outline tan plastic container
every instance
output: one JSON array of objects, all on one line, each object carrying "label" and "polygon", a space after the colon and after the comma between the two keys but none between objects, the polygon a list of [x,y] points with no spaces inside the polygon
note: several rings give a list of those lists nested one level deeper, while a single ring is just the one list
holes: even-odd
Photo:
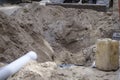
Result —
[{"label": "tan plastic container", "polygon": [[115,40],[113,40],[106,38],[108,39],[98,39],[97,41],[97,45],[96,58],[95,63],[96,61],[96,67],[101,70],[109,71],[116,70],[119,68],[119,42]]}]

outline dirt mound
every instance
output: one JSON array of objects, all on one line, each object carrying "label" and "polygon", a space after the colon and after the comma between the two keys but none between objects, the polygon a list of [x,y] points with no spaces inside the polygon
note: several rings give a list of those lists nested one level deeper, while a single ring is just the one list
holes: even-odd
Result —
[{"label": "dirt mound", "polygon": [[37,52],[40,59],[37,60],[45,61],[52,60],[51,55],[52,57],[53,52],[52,48],[50,46],[47,42],[48,41],[45,41],[41,35],[42,34],[37,34],[33,32],[31,34],[27,33],[24,29],[20,27],[19,23],[14,18],[10,17],[9,17],[1,12],[0,13],[0,62],[10,62],[14,60],[24,54],[28,52],[29,51],[33,50],[33,51]]},{"label": "dirt mound", "polygon": [[[9,17],[4,14],[0,12],[0,62],[10,62],[24,54],[29,51],[32,50],[38,53],[38,61],[44,62],[47,61],[54,60],[58,63],[62,64],[63,63],[67,63],[79,65],[91,65],[91,63],[94,59],[94,55],[96,47],[94,44],[98,38],[110,38],[112,37],[112,33],[114,29],[119,29],[119,25],[117,24],[118,20],[117,16],[113,15],[113,17],[111,12],[107,13],[90,10],[68,8],[68,9],[62,7],[48,6],[40,6],[39,3],[33,3],[27,5],[19,10],[11,16]],[[16,74],[7,80],[62,80],[97,80],[116,80],[118,72],[104,72],[88,67],[72,66],[68,68],[63,68],[57,67],[57,63],[51,62],[42,63],[33,62],[28,64],[23,69]],[[113,23],[116,23],[116,27],[113,27]],[[1,66],[4,64],[0,64]],[[112,21],[115,20],[114,22]],[[51,49],[53,48],[54,50]]]},{"label": "dirt mound", "polygon": [[76,66],[72,66],[68,68],[63,68],[57,67],[56,63],[52,62],[40,63],[34,62],[30,62],[30,63],[26,65],[23,69],[7,80],[117,80],[118,78],[118,72],[104,72],[94,69],[93,69],[89,67]]},{"label": "dirt mound", "polygon": [[[1,38],[0,39],[0,61],[3,62],[10,62],[24,54],[29,51],[32,50],[38,53],[38,61],[42,61],[42,62],[50,60],[55,60],[56,62],[63,63],[71,63],[79,65],[84,65],[88,62],[89,63],[93,61],[94,59],[94,55],[95,51],[93,51],[93,46],[98,38],[111,38],[112,32],[116,27],[113,27],[113,20],[112,13],[99,12],[92,10],[83,9],[65,8],[58,6],[40,6],[39,3],[31,3],[33,4],[28,4],[19,10],[15,12],[12,16],[8,17],[2,13],[1,14],[0,22],[1,20],[0,34]],[[52,47],[54,50],[53,52]],[[3,56],[8,55],[5,57]]]},{"label": "dirt mound", "polygon": [[34,61],[32,61],[25,66],[27,67],[25,67],[19,72],[15,75],[14,74],[14,78],[13,76],[7,80],[49,80],[49,78],[50,78],[52,74],[55,69],[56,67],[57,69],[57,67],[56,63],[52,62],[38,63]]},{"label": "dirt mound", "polygon": [[[88,47],[91,47],[91,45],[94,45],[97,39],[100,38],[111,38],[112,30],[114,29],[113,24],[112,17],[112,13],[106,14],[108,13],[93,11],[95,10],[89,10],[69,8],[65,8],[58,6],[40,6],[39,3],[34,3],[32,4],[26,5],[25,7],[17,11],[12,17],[14,17],[19,23],[21,28],[25,30],[27,33],[32,35],[34,39],[38,39],[37,38],[33,36],[37,35],[38,38],[39,34],[41,34],[51,45],[55,51],[55,56],[53,57],[54,59],[64,63],[76,63],[80,65],[82,65],[84,64],[91,59],[90,55],[84,56],[82,55],[84,55],[83,51]],[[60,57],[58,56],[62,56],[61,59],[59,59]],[[31,34],[34,32],[35,34],[36,35]],[[90,50],[92,51],[92,47]],[[93,61],[93,60],[94,59],[90,60]],[[38,40],[37,42],[39,42]],[[90,54],[92,54],[91,52]],[[63,56],[64,54],[64,58]],[[80,56],[77,56],[78,55]],[[83,57],[80,57],[81,56]],[[78,59],[80,60],[77,60]]]}]

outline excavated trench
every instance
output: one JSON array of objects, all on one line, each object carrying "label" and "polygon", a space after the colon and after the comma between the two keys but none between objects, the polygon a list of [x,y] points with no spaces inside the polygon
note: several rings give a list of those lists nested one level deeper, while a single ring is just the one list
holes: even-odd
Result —
[{"label": "excavated trench", "polygon": [[[7,62],[11,62],[13,59],[17,58],[16,54],[24,53],[31,49],[37,52],[38,53],[40,53],[38,60],[38,61],[42,62],[50,60],[54,60],[59,62],[61,63],[65,63],[81,65],[85,65],[87,63],[85,62],[92,63],[94,59],[94,57],[93,59],[95,51],[94,50],[95,46],[94,45],[97,39],[100,38],[111,38],[112,30],[115,29],[111,26],[113,25],[112,20],[112,16],[103,12],[99,12],[92,10],[76,9],[72,8],[68,9],[58,6],[41,6],[37,3],[35,3],[31,4],[33,5],[29,4],[22,8],[18,8],[13,14],[9,15],[7,22],[9,19],[9,18],[13,18],[14,21],[13,22],[17,21],[16,24],[21,30],[19,31],[24,32],[22,31],[26,32],[22,34],[18,32],[14,32],[15,36],[13,35],[8,34],[7,37],[9,35],[14,37],[9,39],[14,43],[11,43],[11,46],[15,46],[16,44],[16,48],[19,50],[18,53],[15,53],[16,51],[14,53],[14,57],[16,58],[12,58],[11,56],[5,58],[5,59]],[[46,47],[46,44],[43,44],[41,43],[45,41],[41,39],[43,38],[42,37],[47,41],[49,42],[52,47],[54,51],[53,53],[50,48],[50,52]],[[7,53],[9,55],[13,54],[14,49],[11,50],[10,48],[9,48],[6,50],[7,52],[6,52],[2,51],[3,53]],[[4,30],[2,27],[1,31],[3,32]],[[10,21],[9,23],[8,21],[8,25],[12,22]],[[24,38],[24,36],[28,37],[30,38]],[[2,25],[7,23],[0,23],[2,24]],[[14,23],[12,23],[11,26],[14,25]],[[17,37],[18,34],[20,34],[21,35]],[[39,45],[43,45],[45,47],[43,47]],[[5,43],[6,45],[6,41],[4,41]],[[3,48],[4,50],[4,47],[0,46]],[[12,50],[10,52],[7,51]],[[18,38],[22,37],[21,38],[21,39]],[[42,52],[41,50],[42,47]],[[3,55],[5,54],[0,54]],[[8,59],[10,58],[11,60]]]},{"label": "excavated trench", "polygon": [[[111,75],[106,77],[107,73],[100,72],[96,70],[91,70],[91,68],[84,68],[78,66],[76,67],[76,65],[89,66],[93,63],[94,59],[96,46],[95,45],[96,40],[100,38],[112,38],[112,34],[115,29],[119,29],[119,27],[116,23],[117,23],[117,20],[113,17],[115,17],[112,13],[112,12],[107,13],[105,12],[98,12],[93,10],[83,9],[65,8],[58,6],[40,6],[39,3],[32,3],[20,8],[10,15],[9,16],[1,12],[0,13],[0,45],[0,62],[7,63],[9,63],[31,50],[35,51],[38,55],[38,62],[42,62],[53,61],[57,63],[45,63],[41,64],[35,63],[34,62],[29,64],[23,69],[9,80],[20,80],[20,78],[22,78],[26,77],[26,80],[58,80],[68,80],[72,79],[73,80],[77,79],[86,80],[90,77],[92,78],[89,80],[96,80],[96,76],[98,76],[97,79],[99,80],[108,79],[112,74],[112,76],[111,80],[114,80],[116,73],[108,73]],[[45,73],[46,71],[47,73],[42,75],[42,76],[46,76],[46,78],[41,77],[41,72]],[[80,73],[83,77],[81,78],[76,74]],[[23,76],[24,72],[30,78],[27,78],[24,74]],[[61,68],[65,68],[65,72],[64,74],[64,70],[58,69]],[[82,72],[86,72],[85,74],[81,73],[81,70],[85,70]],[[113,27],[114,22],[117,26]],[[87,77],[84,75],[88,72]],[[103,76],[104,74],[104,77],[99,77],[98,75]],[[58,66],[60,67],[57,66],[57,70],[55,65],[60,65]],[[35,76],[30,77],[31,74]],[[75,68],[70,68],[74,66]],[[29,71],[33,71],[31,72],[29,74]],[[65,78],[67,76],[70,78]],[[35,64],[35,67],[32,65]],[[27,67],[30,65],[30,68]],[[78,73],[76,73],[77,71],[78,69]],[[95,75],[94,73],[93,71],[95,71]],[[41,67],[41,69],[38,68]],[[73,72],[70,71],[72,70]],[[76,76],[71,76],[74,75]]]}]

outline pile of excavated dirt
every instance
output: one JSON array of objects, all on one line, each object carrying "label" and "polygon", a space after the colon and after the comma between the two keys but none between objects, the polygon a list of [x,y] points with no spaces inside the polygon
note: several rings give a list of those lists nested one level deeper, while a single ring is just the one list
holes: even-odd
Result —
[{"label": "pile of excavated dirt", "polygon": [[29,51],[33,50],[33,51],[37,52],[39,57],[38,59],[42,61],[45,61],[52,60],[51,56],[52,56],[54,52],[47,41],[40,35],[42,34],[38,34],[33,32],[30,34],[24,30],[24,29],[20,27],[20,25],[16,20],[15,18],[9,17],[1,12],[0,13],[0,62],[8,63],[12,61],[21,56]]},{"label": "pile of excavated dirt", "polygon": [[28,64],[21,70],[16,74],[8,79],[9,80],[119,80],[118,77],[118,72],[120,71],[116,72],[107,72],[99,71],[99,70],[88,67],[76,66],[72,66],[68,68],[63,68],[57,67],[56,63],[52,62],[38,63],[37,63],[33,61],[34,62],[31,62]]},{"label": "pile of excavated dirt", "polygon": [[100,38],[104,38],[109,37],[109,38],[113,37],[111,36],[113,29],[114,29],[113,24],[112,12],[107,13],[103,12],[99,12],[92,10],[88,10],[69,8],[65,8],[58,6],[40,6],[39,3],[35,3],[27,5],[26,6],[19,10],[11,16],[14,17],[19,23],[21,28],[23,29],[35,39],[36,39],[37,42],[39,42],[39,39],[35,37],[39,37],[39,35],[42,35],[50,44],[54,50],[55,51],[55,55],[51,57],[58,62],[67,63],[71,63],[79,65],[84,65],[88,62],[89,63],[93,61],[94,52],[95,45],[94,45],[97,39]]},{"label": "pile of excavated dirt", "polygon": [[[94,55],[95,51],[96,48],[95,43],[98,38],[106,38],[106,37],[110,38],[112,37],[112,33],[115,29],[119,29],[118,20],[117,16],[113,15],[112,16],[112,12],[107,13],[103,12],[99,12],[92,10],[75,9],[71,8],[66,8],[54,6],[40,6],[39,3],[32,3],[20,9],[10,16],[8,16],[0,12],[0,62],[6,63],[7,62],[8,63],[14,60],[27,52],[32,50],[38,53],[38,61],[40,62],[44,62],[46,63],[42,63],[32,62],[28,64],[21,70],[17,73],[9,78],[8,80],[115,80],[120,79],[118,75],[120,75],[119,70],[114,72],[105,72],[94,69],[90,67],[78,66],[73,66],[66,68],[57,67],[58,63],[66,63],[80,65],[91,65],[94,59]],[[47,62],[45,61],[49,61],[53,60],[57,62]],[[117,23],[115,27],[113,27],[113,23]],[[1,63],[0,65],[5,65]]]}]

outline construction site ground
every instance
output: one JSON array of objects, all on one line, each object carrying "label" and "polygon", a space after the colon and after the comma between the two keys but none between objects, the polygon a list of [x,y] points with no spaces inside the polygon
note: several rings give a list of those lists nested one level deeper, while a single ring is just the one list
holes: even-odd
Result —
[{"label": "construction site ground", "polygon": [[[9,11],[8,8],[8,4],[4,9],[1,5],[0,10],[0,63],[1,68],[4,65],[8,64],[23,55],[29,51],[34,51],[37,53],[38,57],[37,61],[31,61],[18,72],[14,75],[7,79],[10,80],[120,80],[120,70],[107,72],[98,70],[99,69],[93,68],[91,66],[95,59],[96,46],[95,44],[98,38],[112,38],[112,35],[115,31],[120,29],[119,25],[120,25],[119,21],[118,12],[118,4],[117,0],[114,0],[114,7],[109,10],[110,11],[104,12],[99,12],[94,10],[88,9],[62,8],[64,7],[58,6],[42,6],[37,2],[30,3],[17,5],[9,5]],[[11,8],[15,7],[15,9],[14,10]]]}]

